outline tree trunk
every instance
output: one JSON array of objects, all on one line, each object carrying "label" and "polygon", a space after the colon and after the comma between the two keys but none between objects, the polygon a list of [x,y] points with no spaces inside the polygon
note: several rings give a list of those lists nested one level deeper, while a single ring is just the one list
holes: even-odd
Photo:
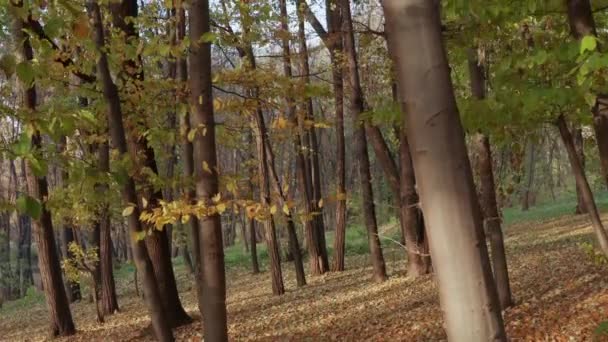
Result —
[{"label": "tree trunk", "polygon": [[583,201],[583,204],[589,215],[601,249],[604,255],[608,256],[608,234],[604,228],[599,215],[594,199],[594,197],[587,180],[584,169],[579,158],[578,157],[574,141],[567,124],[564,116],[561,114],[558,118],[556,123],[560,133],[563,142],[566,148],[568,156],[578,189],[580,189]]},{"label": "tree trunk", "polygon": [[[318,261],[320,274],[329,270],[329,264],[325,236],[325,229],[323,217],[323,208],[318,205],[321,199],[322,200],[319,158],[320,149],[314,125],[309,128],[307,133],[309,144],[310,183],[312,190],[310,200],[312,201],[311,206],[314,213],[313,219],[313,223],[317,238],[316,242],[318,247],[319,255]],[[306,39],[304,14],[302,10],[302,0],[296,0],[296,6],[298,10],[298,38],[300,51],[299,52],[302,76],[301,80],[305,88],[310,82],[310,71],[308,51]],[[313,102],[311,97],[307,96],[304,103],[306,116],[306,120],[315,121]]]},{"label": "tree trunk", "polygon": [[[593,126],[599,153],[601,170],[602,175],[605,185],[608,186],[608,109],[607,111],[608,97],[606,94],[599,94],[596,99],[596,102],[591,112],[593,117]],[[591,2],[588,0],[567,0],[566,3],[569,22],[571,33],[575,39],[580,40],[587,35],[597,36],[596,27],[593,16]]]},{"label": "tree trunk", "polygon": [[[325,272],[327,269],[323,263],[322,253],[318,236],[319,230],[310,216],[314,211],[309,192],[305,182],[307,182],[303,166],[304,162],[304,156],[301,144],[301,136],[305,133],[299,129],[294,97],[288,96],[286,99],[287,115],[288,119],[296,128],[297,133],[294,140],[294,144],[296,159],[296,170],[300,194],[303,196],[304,206],[304,214],[307,218],[304,224],[306,232],[307,244],[309,250],[310,270],[315,275]],[[294,260],[298,285],[302,286],[306,284],[302,258],[292,213],[289,211],[288,219],[289,248]],[[281,16],[281,28],[285,33],[282,39],[283,61],[283,69],[286,77],[292,78],[291,55],[291,51],[288,38],[289,34],[289,19],[287,11],[287,5],[285,0],[280,0],[279,4]],[[273,171],[273,179],[275,179],[275,191],[281,194],[282,201],[281,206],[286,205],[286,196],[278,183],[278,176]],[[272,156],[272,151],[269,147],[267,155]],[[273,166],[274,160],[268,162]],[[293,94],[293,88],[289,90]]]},{"label": "tree trunk", "polygon": [[[262,110],[257,102],[257,107],[251,118],[251,127],[255,138],[258,161],[259,192],[260,202],[265,208],[270,208],[271,204],[270,181],[267,158],[266,139],[268,138]],[[279,247],[273,215],[271,215],[268,219],[264,221],[264,230],[270,264],[271,274],[271,278],[273,294],[277,295],[281,295],[285,292],[284,287],[282,271],[281,269]],[[252,45],[248,45],[243,49],[239,49],[239,55],[249,63],[251,69],[255,71],[256,65],[255,57]],[[250,31],[249,27],[246,23],[252,20],[249,13],[240,7],[241,23],[243,27],[243,33],[246,34]],[[258,98],[259,89],[255,88],[249,89],[253,98]]]},{"label": "tree trunk", "polygon": [[[122,156],[128,152],[126,136],[123,124],[123,115],[118,90],[112,79],[105,48],[104,30],[99,6],[96,0],[90,0],[87,5],[93,25],[94,39],[99,55],[97,62],[97,71],[103,86],[104,97],[108,104],[108,125],[113,145]],[[151,261],[145,243],[142,239],[132,239],[133,254],[138,272],[142,275],[145,300],[149,310],[154,331],[157,339],[162,342],[173,341],[173,337],[167,315],[164,311],[163,304]],[[139,219],[140,211],[137,205],[133,207],[133,213],[128,216],[128,223],[131,236],[139,236],[145,232]],[[122,192],[124,203],[139,203],[133,178],[129,176],[124,182]]]},{"label": "tree trunk", "polygon": [[[193,111],[191,117],[191,127],[206,127],[206,134],[196,134],[193,143],[195,188],[197,199],[205,203],[210,203],[211,198],[219,193],[219,183],[217,169],[217,162],[211,74],[211,42],[201,42],[201,37],[210,32],[210,17],[208,0],[192,0],[190,4],[190,41],[195,43],[191,46],[189,54],[190,73],[190,105]],[[226,285],[221,220],[218,213],[199,218],[200,254],[202,277],[202,292],[204,340],[209,341],[228,341],[226,307]],[[202,167],[204,162],[208,163],[209,172]]]},{"label": "tree trunk", "polygon": [[[34,235],[38,248],[38,263],[50,318],[51,336],[67,336],[76,333],[68,301],[63,283],[59,258],[57,252],[50,210],[47,209],[45,201],[48,196],[48,185],[46,176],[36,176],[30,166],[26,164],[25,171],[29,196],[40,203],[42,209],[40,217],[32,220]],[[23,60],[29,63],[33,60],[33,50],[27,33],[23,30],[25,25],[21,19],[17,17],[15,32],[17,42],[21,42],[20,48]],[[30,85],[24,85],[24,109],[31,115],[36,115],[37,97],[35,84]],[[42,139],[39,131],[35,131],[31,137],[32,150],[39,151],[42,147]]]},{"label": "tree trunk", "polygon": [[501,220],[497,205],[493,172],[492,167],[492,157],[490,145],[488,137],[482,134],[476,135],[476,147],[478,154],[478,170],[480,178],[480,195],[479,202],[482,210],[486,233],[489,239],[491,250],[491,258],[497,290],[502,309],[505,309],[513,304],[504,245],[503,235],[501,225]]},{"label": "tree trunk", "polygon": [[505,341],[506,337],[496,289],[492,275],[470,164],[450,76],[449,67],[442,40],[439,2],[423,0],[385,0],[383,4],[391,46],[392,58],[396,66],[400,97],[406,105],[406,129],[411,149],[414,168],[423,210],[428,229],[430,249],[438,283],[448,341]]},{"label": "tree trunk", "polygon": [[[164,308],[171,327],[175,327],[190,323],[192,321],[183,308],[179,296],[171,259],[170,238],[171,225],[165,225],[161,231],[148,227],[149,233],[145,239],[150,259],[151,259]],[[127,18],[136,18],[138,14],[138,4],[136,0],[122,0],[122,2],[110,4],[114,25],[124,32],[126,41],[131,41],[138,38],[138,33],[132,20]],[[129,131],[128,146],[133,160],[140,163],[139,168],[145,167],[153,173],[159,175],[154,149],[149,145],[146,137],[135,131]],[[132,85],[129,91],[135,91],[140,87],[139,83],[144,80],[144,74],[140,69],[141,57],[139,56],[134,59],[128,59],[124,62],[123,69],[125,73],[125,81]],[[139,196],[147,199],[151,207],[157,206],[163,198],[162,191],[154,189],[152,185],[144,178],[142,190]],[[138,201],[132,203],[142,203]]]},{"label": "tree trunk", "polygon": [[260,272],[258,260],[257,253],[257,241],[255,224],[255,220],[251,218],[248,218],[248,227],[250,239],[250,246],[251,246],[250,250],[252,262],[252,273],[255,274],[261,273]]},{"label": "tree trunk", "polygon": [[[478,156],[477,163],[477,168],[479,175],[479,202],[483,216],[485,231],[489,238],[491,250],[491,260],[493,267],[495,280],[500,303],[503,310],[513,304],[511,292],[501,224],[501,220],[497,204],[496,188],[494,179],[492,153],[489,138],[485,135],[480,133],[475,136],[475,143]],[[470,49],[468,52],[468,61],[471,90],[473,97],[478,100],[483,100],[486,96],[486,77],[483,65],[478,61],[476,50]]]},{"label": "tree trunk", "polygon": [[[584,142],[582,134],[582,128],[578,128],[574,130],[574,134],[573,139],[576,152],[582,168],[584,173],[585,165]],[[585,201],[583,197],[583,191],[580,187],[578,183],[576,185],[577,205],[575,209],[575,214],[583,214],[588,213],[587,208],[585,205]]]},{"label": "tree trunk", "polygon": [[523,191],[522,190],[521,205],[521,210],[525,211],[529,210],[533,188],[535,172],[535,163],[536,163],[534,142],[528,139],[527,148],[526,177],[527,176]]},{"label": "tree trunk", "polygon": [[[199,220],[196,216],[192,215],[189,219],[187,224],[190,230],[190,234],[192,250],[194,275],[197,292],[199,313],[203,314],[202,292],[201,253],[200,249],[199,224]],[[192,179],[194,166],[193,155],[193,143],[186,137],[191,128],[190,121],[190,115],[187,111],[184,115],[180,116],[181,138],[181,144],[183,172],[184,178],[188,180]],[[177,101],[183,102],[187,102],[187,85],[188,79],[187,60],[181,56],[177,61],[177,68],[176,72],[178,80],[181,82],[181,87],[177,91]],[[181,44],[185,37],[186,31],[186,16],[184,6],[177,7],[177,37],[176,44]],[[194,204],[196,195],[194,187],[187,185],[183,194],[186,201]]]},{"label": "tree trunk", "polygon": [[378,233],[373,196],[366,134],[364,126],[360,122],[360,116],[364,109],[364,99],[358,73],[358,65],[349,0],[340,0],[343,20],[343,35],[345,52],[348,63],[349,84],[351,89],[350,104],[350,109],[353,120],[355,144],[355,156],[358,162],[359,174],[359,178],[362,195],[362,207],[365,223],[367,229],[368,239],[374,274],[373,279],[378,282],[384,281],[387,277],[385,264]]},{"label": "tree trunk", "polygon": [[346,190],[345,183],[346,175],[344,127],[344,105],[343,100],[344,96],[343,79],[343,74],[339,59],[343,49],[341,29],[341,16],[338,4],[333,0],[326,0],[326,7],[328,12],[327,19],[327,24],[329,32],[331,36],[330,53],[330,58],[332,66],[332,76],[334,96],[336,140],[336,197],[334,250],[333,271],[344,271],[346,220]]}]

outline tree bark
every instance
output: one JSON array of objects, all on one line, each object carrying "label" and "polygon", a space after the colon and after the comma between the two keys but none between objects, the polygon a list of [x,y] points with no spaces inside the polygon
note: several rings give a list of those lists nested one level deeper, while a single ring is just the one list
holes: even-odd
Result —
[{"label": "tree bark", "polygon": [[[192,321],[183,308],[179,296],[171,259],[170,238],[171,225],[165,225],[161,231],[150,228],[145,240],[156,278],[164,308],[166,311],[170,326],[175,327],[190,323]],[[127,18],[136,18],[138,14],[138,4],[136,0],[123,0],[119,2],[109,4],[112,12],[114,26],[120,29],[125,35],[125,40],[130,42],[134,39],[138,39],[138,33],[133,21]],[[135,131],[135,127],[130,126],[128,132],[128,146],[133,160],[140,163],[139,168],[145,167],[155,174],[159,175],[154,149],[149,145],[146,137]],[[134,59],[125,59],[123,67],[126,82],[130,82],[134,86],[130,89],[138,89],[144,78],[140,55]],[[154,189],[144,176],[140,174],[143,178],[142,185],[142,190],[139,196],[147,199],[151,207],[157,206],[163,198],[162,191]]]},{"label": "tree bark", "polygon": [[[582,134],[582,130],[579,126],[579,128],[575,129],[573,139],[576,152],[582,168],[584,173],[585,165],[584,142]],[[577,183],[576,186],[577,201],[577,205],[575,209],[575,214],[584,214],[588,212],[585,205],[585,201],[583,197],[583,191]]]},{"label": "tree bark", "polygon": [[[325,227],[323,217],[323,208],[318,205],[322,198],[321,187],[321,173],[319,161],[320,148],[315,127],[313,126],[308,129],[307,133],[309,144],[310,183],[312,187],[311,199],[312,209],[314,213],[313,222],[316,231],[318,250],[320,254],[317,261],[319,264],[318,270],[323,273],[329,270],[329,265],[327,249],[325,237]],[[304,87],[310,84],[310,71],[308,51],[305,29],[305,18],[302,10],[302,0],[296,0],[296,6],[298,10],[298,30],[299,52],[302,76],[301,79]],[[315,122],[313,102],[311,96],[306,96],[304,105],[306,115],[306,119]]]},{"label": "tree bark", "polygon": [[255,225],[255,220],[248,217],[248,227],[250,240],[250,244],[251,248],[250,249],[252,264],[252,273],[255,274],[261,273],[260,272],[258,260],[257,253],[257,241]]},{"label": "tree bark", "polygon": [[[116,292],[116,289],[113,271],[112,243],[109,204],[104,202],[101,206],[94,229],[99,233],[99,265],[97,268],[99,271],[99,287],[101,294],[100,298],[103,315],[110,315],[119,310]],[[110,172],[110,166],[109,145],[107,141],[97,145],[97,155],[99,171],[106,174]],[[96,191],[103,193],[108,193],[108,185],[104,183],[96,184]]]},{"label": "tree bark", "polygon": [[587,180],[584,170],[578,157],[573,138],[564,116],[560,115],[557,120],[556,124],[559,130],[563,142],[565,146],[578,189],[580,189],[584,205],[589,215],[601,249],[604,255],[608,256],[608,235],[601,221],[595,202],[594,197]]},{"label": "tree bark", "polygon": [[[39,202],[42,207],[41,216],[37,219],[32,220],[34,237],[38,246],[38,262],[48,310],[50,317],[51,336],[67,336],[76,333],[68,301],[63,283],[59,258],[57,252],[51,214],[47,207],[45,202],[48,195],[48,185],[46,176],[37,177],[29,165],[25,165],[25,171],[29,196]],[[33,59],[33,51],[28,34],[24,29],[26,25],[21,19],[17,18],[15,28],[16,41],[22,43],[19,48],[24,61],[30,63]],[[29,85],[24,85],[24,108],[31,115],[36,115],[37,100],[36,83]],[[34,131],[31,137],[32,149],[38,151],[42,149],[42,139],[39,131]]]},{"label": "tree bark", "polygon": [[358,162],[359,178],[362,195],[362,208],[368,236],[368,240],[374,273],[373,277],[375,281],[380,282],[384,281],[387,277],[384,259],[378,234],[378,230],[373,199],[369,159],[367,148],[367,140],[364,126],[360,121],[360,116],[364,109],[364,100],[358,72],[358,65],[350,6],[350,0],[340,0],[340,4],[342,12],[343,25],[342,27],[345,52],[348,64],[349,84],[351,89],[350,102],[350,109],[353,120],[355,144],[355,156]]},{"label": "tree bark", "polygon": [[[89,14],[93,24],[94,39],[99,55],[97,62],[97,72],[102,83],[104,97],[108,104],[108,125],[113,145],[122,156],[128,153],[126,135],[123,124],[123,115],[118,90],[112,79],[105,49],[104,31],[100,8],[96,0],[89,0],[87,4]],[[173,341],[169,320],[164,308],[153,267],[145,243],[143,239],[133,238],[132,243],[133,254],[138,272],[142,277],[146,303],[151,317],[152,325],[157,339],[162,342]],[[134,204],[139,202],[133,178],[129,175],[123,184],[122,194],[124,202]],[[139,219],[140,213],[139,207],[135,205],[132,214],[128,216],[128,223],[131,236],[138,237],[145,232]]]},{"label": "tree bark", "polygon": [[[605,185],[608,186],[608,96],[605,94],[599,94],[596,99],[596,102],[591,111],[593,118],[593,126],[599,153],[601,170],[602,175]],[[571,34],[575,39],[580,40],[587,35],[597,36],[596,27],[593,15],[591,3],[589,0],[566,0],[567,12]]]},{"label": "tree bark", "polygon": [[[208,0],[192,0],[190,4],[190,40],[193,44],[190,49],[189,55],[190,73],[190,104],[192,109],[191,120],[191,127],[206,127],[206,134],[196,134],[193,143],[195,189],[198,201],[209,204],[212,197],[219,193],[219,182],[217,170],[217,162],[211,74],[211,42],[200,42],[203,35],[210,32],[210,13]],[[202,292],[204,340],[209,341],[228,341],[226,306],[226,285],[221,220],[219,214],[215,214],[199,218],[200,254],[202,278]],[[209,172],[203,169],[203,162],[208,163]]]},{"label": "tree bark", "polygon": [[[494,179],[492,153],[489,138],[485,135],[480,133],[475,136],[476,149],[478,154],[477,163],[477,168],[479,176],[479,202],[483,216],[485,231],[489,238],[491,250],[491,260],[493,267],[495,280],[500,303],[503,310],[513,304],[504,245],[503,235],[501,225],[501,218],[499,212],[497,203],[496,188]],[[471,49],[468,52],[468,62],[471,90],[473,97],[478,100],[483,100],[486,96],[486,75],[483,66],[478,59],[475,50]]]},{"label": "tree bark", "polygon": [[521,210],[525,211],[529,210],[531,198],[533,192],[533,188],[535,173],[536,155],[535,157],[536,150],[533,142],[529,138],[526,146],[527,150],[526,175],[526,181],[522,192],[521,203]]},{"label": "tree bark", "polygon": [[[189,185],[189,181],[193,176],[194,165],[193,156],[193,143],[186,137],[191,128],[190,121],[190,115],[187,111],[184,116],[180,116],[181,138],[181,145],[183,172],[186,183],[183,193],[184,199],[189,203],[194,203],[196,195],[194,187]],[[201,258],[199,230],[199,219],[193,215],[189,219],[187,224],[190,230],[190,234],[192,250],[194,275],[197,292],[198,304],[199,312],[203,315],[202,290]],[[176,72],[178,80],[181,82],[181,87],[177,92],[177,101],[183,102],[187,101],[187,88],[188,77],[187,62],[186,58],[180,57],[177,61]],[[177,37],[176,44],[181,44],[185,37],[186,33],[186,16],[184,6],[177,7]]]},{"label": "tree bark", "polygon": [[443,310],[448,341],[505,341],[506,337],[497,293],[492,274],[469,160],[450,76],[449,67],[442,40],[439,2],[423,0],[385,0],[383,4],[391,47],[391,55],[396,67],[400,96],[406,107],[406,129],[411,149],[414,168],[423,210],[428,229],[430,249],[439,287],[441,305]]},{"label": "tree bark", "polygon": [[334,250],[333,271],[344,271],[346,222],[346,173],[344,127],[344,99],[343,74],[340,59],[343,49],[341,29],[342,23],[340,10],[336,0],[326,0],[327,20],[327,24],[331,42],[330,47],[330,61],[332,65],[332,79],[334,96],[336,140],[336,197]]}]

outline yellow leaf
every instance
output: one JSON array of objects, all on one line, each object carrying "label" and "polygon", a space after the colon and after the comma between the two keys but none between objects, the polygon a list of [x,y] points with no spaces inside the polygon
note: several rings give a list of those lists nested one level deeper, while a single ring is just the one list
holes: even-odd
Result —
[{"label": "yellow leaf", "polygon": [[318,203],[318,207],[321,208],[323,207],[323,199],[320,199]]},{"label": "yellow leaf", "polygon": [[148,200],[147,202],[146,198],[142,197],[142,202],[143,208],[147,208],[148,204]]},{"label": "yellow leaf", "polygon": [[222,107],[222,103],[220,99],[216,98],[213,100],[213,104],[214,110],[219,111],[220,111]]},{"label": "yellow leaf", "polygon": [[200,105],[201,104],[202,106],[203,102],[203,98],[201,94],[198,99]]},{"label": "yellow leaf", "polygon": [[194,140],[196,133],[196,129],[192,129],[188,132],[187,137],[188,141],[191,142]]},{"label": "yellow leaf", "polygon": [[190,215],[184,215],[181,217],[181,221],[183,225],[184,224],[188,223],[190,219]]},{"label": "yellow leaf", "polygon": [[203,160],[202,165],[204,171],[209,173],[211,174],[212,172],[210,168],[209,167],[208,163],[205,160],[204,162]]},{"label": "yellow leaf", "polygon": [[127,217],[133,214],[135,208],[133,207],[135,206],[128,206],[123,210],[122,215],[123,217]]},{"label": "yellow leaf", "polygon": [[270,212],[271,214],[275,214],[277,212],[277,208],[276,205],[272,205],[270,208]]},{"label": "yellow leaf", "polygon": [[218,193],[212,197],[212,200],[214,203],[218,203],[221,199],[221,193]]},{"label": "yellow leaf", "polygon": [[290,211],[288,205],[285,203],[282,208],[282,209],[285,214],[286,215],[290,215]]},{"label": "yellow leaf", "polygon": [[222,214],[226,209],[226,204],[224,203],[219,203],[221,204],[216,205],[216,209],[219,214]]}]

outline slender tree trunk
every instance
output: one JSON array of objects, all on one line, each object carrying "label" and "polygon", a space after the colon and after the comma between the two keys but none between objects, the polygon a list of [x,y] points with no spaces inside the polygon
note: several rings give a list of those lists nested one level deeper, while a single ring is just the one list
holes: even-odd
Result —
[{"label": "slender tree trunk", "polygon": [[[36,176],[30,166],[26,164],[25,171],[29,196],[39,202],[42,207],[41,216],[32,220],[34,235],[38,248],[38,263],[50,318],[51,336],[67,336],[76,333],[68,301],[63,283],[59,258],[57,253],[51,213],[47,208],[45,202],[48,195],[48,189],[47,176]],[[25,25],[21,19],[17,18],[15,28],[16,41],[22,44],[19,48],[24,61],[30,64],[33,59],[33,51],[28,35],[24,29]],[[37,95],[35,84],[30,85],[24,85],[24,109],[31,115],[36,115]],[[42,145],[42,139],[39,131],[35,131],[31,137],[32,149],[40,151]]]},{"label": "slender tree trunk", "polygon": [[[464,133],[456,105],[447,59],[442,40],[439,2],[423,0],[385,0],[383,3],[392,55],[397,71],[400,97],[405,103],[407,116],[405,125],[411,149],[414,168],[423,210],[428,229],[430,249],[438,283],[448,341],[505,341],[506,337],[497,293],[490,266],[481,217],[464,137]],[[436,191],[439,185],[442,191]]]},{"label": "slender tree trunk", "polygon": [[[605,185],[608,186],[608,95],[604,94],[599,94],[596,99],[596,102],[591,111],[593,118],[593,126],[599,153],[601,170]],[[567,12],[571,33],[575,39],[580,40],[587,35],[597,36],[596,27],[593,16],[592,8],[590,0],[566,0]]]},{"label": "slender tree trunk", "polygon": [[[190,230],[190,234],[192,250],[194,275],[197,292],[199,313],[203,314],[202,291],[201,257],[199,230],[199,219],[195,216],[191,216],[187,223]],[[191,180],[193,176],[194,163],[193,158],[193,143],[186,137],[191,128],[190,121],[190,115],[188,112],[184,115],[180,116],[180,126],[183,133],[181,137],[181,143],[183,174],[186,181]],[[178,58],[177,63],[177,77],[181,85],[177,92],[177,101],[184,102],[187,100],[187,85],[188,79],[187,60],[184,58]],[[185,10],[183,5],[177,8],[177,37],[176,44],[180,44],[184,40],[186,32],[186,19]],[[193,204],[196,196],[194,187],[186,185],[183,195],[186,201]]]},{"label": "slender tree trunk", "polygon": [[[88,0],[88,10],[93,24],[94,38],[99,55],[97,62],[97,71],[103,86],[104,97],[108,104],[108,125],[113,145],[122,156],[128,152],[126,136],[123,124],[123,115],[118,90],[112,79],[105,49],[104,31],[100,9],[96,0]],[[133,254],[138,272],[142,275],[145,300],[149,310],[156,338],[160,341],[173,341],[173,338],[168,317],[163,308],[163,304],[151,261],[145,243],[142,239],[132,239]],[[124,203],[138,203],[138,197],[133,179],[130,175],[123,184],[122,194]],[[140,210],[136,205],[132,214],[128,216],[129,229],[132,236],[138,236],[144,232],[142,225],[139,220]]]},{"label": "slender tree trunk", "polygon": [[355,144],[355,157],[357,158],[359,170],[359,178],[362,195],[362,208],[366,227],[374,274],[373,279],[378,282],[384,281],[387,277],[384,259],[378,234],[378,230],[373,199],[369,159],[367,148],[367,141],[365,129],[360,120],[360,116],[364,109],[364,99],[358,73],[358,65],[349,0],[340,0],[343,20],[343,35],[345,52],[348,63],[349,84],[351,89],[350,102],[350,109],[353,120]]},{"label": "slender tree trunk", "polygon": [[608,235],[601,221],[595,202],[594,197],[587,180],[584,169],[579,158],[578,158],[576,149],[573,138],[564,116],[560,115],[558,118],[556,123],[565,146],[578,189],[580,189],[584,205],[589,215],[601,249],[604,255],[608,256]]},{"label": "slender tree trunk", "polygon": [[[219,183],[217,169],[217,162],[211,74],[211,42],[201,42],[201,37],[210,32],[210,17],[208,0],[192,0],[190,4],[190,41],[195,43],[191,46],[189,54],[190,76],[190,104],[193,111],[191,117],[191,127],[206,127],[206,134],[196,134],[193,143],[194,167],[195,186],[197,199],[206,203],[210,203],[210,199],[219,192]],[[226,306],[226,285],[221,220],[218,213],[200,218],[199,225],[201,270],[202,274],[202,293],[204,336],[205,341],[228,341]],[[211,172],[207,172],[203,167],[203,162],[207,163]]]},{"label": "slender tree trunk", "polygon": [[[320,254],[318,260],[320,274],[329,270],[329,264],[325,236],[325,229],[323,217],[323,208],[318,205],[322,198],[320,173],[319,156],[320,149],[314,125],[308,129],[307,135],[309,143],[310,182],[312,189],[310,200],[312,200],[312,209],[315,214],[313,217],[313,222],[317,238],[316,242],[318,250]],[[298,10],[298,28],[299,52],[302,76],[301,80],[304,86],[310,84],[310,70],[307,44],[306,39],[304,14],[302,10],[302,0],[296,0],[296,6]],[[306,119],[315,122],[312,97],[307,96],[304,103],[306,115]]]},{"label": "slender tree trunk", "polygon": [[[480,181],[479,186],[479,202],[483,216],[485,231],[489,238],[491,250],[491,260],[493,267],[495,280],[500,303],[503,310],[513,304],[511,292],[500,216],[497,203],[496,188],[494,179],[492,153],[489,138],[485,135],[480,133],[475,136],[476,149],[478,154],[477,167]],[[468,62],[472,96],[478,100],[483,100],[486,96],[486,76],[483,66],[478,60],[475,50],[471,49],[468,52]]]},{"label": "slender tree trunk", "polygon": [[344,271],[346,222],[346,181],[344,125],[344,105],[343,101],[344,95],[342,66],[340,64],[340,56],[343,50],[341,27],[342,26],[339,5],[335,0],[326,0],[326,6],[328,13],[327,17],[328,29],[331,37],[330,58],[332,66],[332,76],[334,96],[336,140],[336,197],[334,251],[333,271]]},{"label": "slender tree trunk", "polygon": [[[294,144],[296,159],[296,170],[300,192],[304,199],[304,215],[308,218],[304,224],[307,235],[307,244],[309,251],[310,268],[312,273],[316,275],[322,273],[327,269],[323,267],[319,240],[318,237],[319,231],[310,218],[314,210],[311,201],[310,195],[307,189],[304,168],[304,156],[301,144],[301,136],[305,133],[298,129],[298,120],[296,112],[295,101],[291,94],[286,99],[286,103],[288,120],[296,127],[297,134],[294,140]],[[298,285],[302,286],[306,284],[301,254],[292,213],[290,211],[288,219],[289,247],[295,262]],[[288,37],[289,33],[287,6],[285,0],[280,0],[279,4],[281,16],[281,28],[285,33],[282,39],[283,61],[283,68],[285,77],[292,78],[291,55],[290,45]],[[272,174],[275,181],[275,191],[281,194],[283,200],[281,206],[285,205],[286,196],[278,183],[277,174]],[[272,155],[272,151],[269,149],[267,154]],[[295,92],[291,88],[290,93]]]},{"label": "slender tree trunk", "polygon": [[[99,270],[101,298],[101,307],[104,315],[110,315],[119,310],[117,299],[115,282],[113,272],[112,243],[109,207],[109,203],[103,203],[99,215],[95,224],[96,228],[99,232],[99,266],[97,267]],[[108,142],[103,142],[97,146],[98,169],[103,173],[110,173],[110,165],[109,146]],[[100,183],[96,185],[96,191],[103,193],[108,193],[108,185],[104,183]]]},{"label": "slender tree trunk", "polygon": [[525,211],[529,210],[530,204],[533,188],[535,173],[536,155],[535,157],[536,150],[533,142],[529,138],[526,147],[527,151],[526,172],[525,174],[527,178],[522,192],[521,203],[521,210]]},{"label": "slender tree trunk", "polygon": [[[574,134],[573,139],[576,152],[582,168],[584,173],[585,165],[584,142],[581,128],[574,129]],[[583,191],[577,182],[576,187],[577,201],[577,205],[575,209],[575,214],[583,214],[588,213],[587,208],[585,205],[585,200],[583,196]]]},{"label": "slender tree trunk", "polygon": [[[271,204],[270,181],[267,158],[267,150],[265,140],[268,138],[263,113],[259,103],[255,103],[257,107],[252,115],[251,122],[252,131],[255,137],[257,155],[258,159],[259,194],[261,203],[265,208],[270,208]],[[281,295],[285,292],[280,258],[279,247],[273,215],[271,215],[264,223],[264,230],[270,264],[273,295]],[[247,62],[252,70],[256,70],[256,62],[252,47],[249,43],[244,49],[239,49],[239,56]],[[240,11],[242,28],[245,35],[250,31],[247,23],[252,19],[247,11],[241,8]],[[249,90],[253,98],[258,98],[259,90],[255,87]]]},{"label": "slender tree trunk", "polygon": [[[150,228],[145,240],[150,258],[152,262],[163,305],[168,317],[170,326],[175,327],[186,324],[192,321],[183,308],[179,296],[171,259],[170,238],[171,225],[165,225],[161,231]],[[139,38],[134,22],[130,19],[138,17],[138,4],[136,0],[122,0],[122,2],[110,4],[114,25],[124,32],[126,41],[131,41]],[[149,144],[146,137],[133,130],[129,130],[128,144],[132,159],[140,162],[139,169],[144,167],[159,176],[154,150]],[[128,59],[124,62],[123,69],[125,73],[125,81],[132,85],[129,91],[137,90],[145,77],[141,68],[141,56],[134,59]],[[146,198],[151,207],[157,206],[163,198],[162,191],[154,189],[149,182],[145,180],[139,197]]]},{"label": "slender tree trunk", "polygon": [[250,218],[248,218],[248,227],[250,239],[250,243],[251,247],[250,250],[252,262],[252,273],[255,274],[261,273],[260,272],[258,260],[257,253],[257,241],[255,225],[255,220]]}]

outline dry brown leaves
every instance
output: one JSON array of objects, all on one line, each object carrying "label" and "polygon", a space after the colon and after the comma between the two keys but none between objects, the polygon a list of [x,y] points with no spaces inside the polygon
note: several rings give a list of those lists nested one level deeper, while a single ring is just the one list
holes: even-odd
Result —
[{"label": "dry brown leaves", "polygon": [[[371,272],[366,257],[352,257],[347,260],[350,270],[308,279],[309,284],[303,288],[296,287],[290,264],[284,264],[287,293],[280,297],[272,296],[268,274],[252,275],[242,271],[229,273],[228,293],[229,333],[233,341],[423,341],[445,339],[435,285],[431,276],[413,280],[406,277],[401,251],[391,251],[387,257],[390,280],[381,284],[373,284],[370,279]],[[508,336],[515,341],[579,341],[592,340],[592,332],[601,321],[608,320],[608,269],[594,264],[576,243],[594,239],[585,217],[568,217],[547,222],[522,224],[510,227],[506,235],[506,241],[515,305],[504,313]],[[148,329],[149,321],[141,299],[135,297],[131,284],[122,284],[119,289],[122,312],[107,318],[107,323],[100,325],[95,322],[93,304],[79,303],[72,307],[79,334],[60,341],[147,341],[152,339]],[[44,341],[47,318],[43,304],[11,317],[0,316],[0,341]],[[191,277],[186,274],[179,274],[180,291],[185,308],[196,318],[195,323],[175,330],[176,338],[181,341],[200,341],[202,329]]]}]

